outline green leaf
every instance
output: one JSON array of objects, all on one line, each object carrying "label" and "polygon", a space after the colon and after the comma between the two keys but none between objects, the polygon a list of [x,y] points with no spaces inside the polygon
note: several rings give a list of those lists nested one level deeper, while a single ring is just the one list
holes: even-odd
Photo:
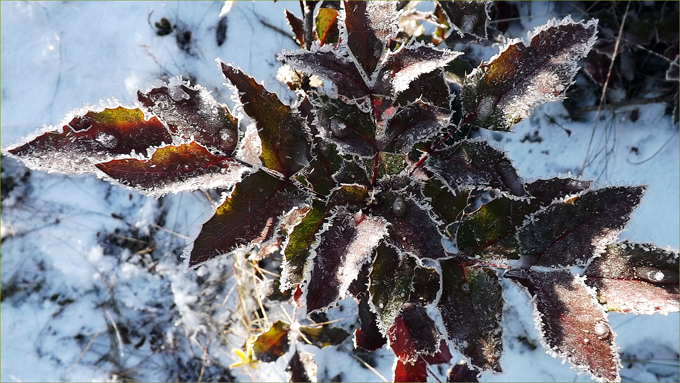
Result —
[{"label": "green leaf", "polygon": [[246,177],[243,181],[236,185],[230,196],[218,207],[214,215],[204,224],[198,236],[195,240],[190,255],[189,266],[195,266],[222,254],[228,253],[240,247],[248,247],[258,243],[262,243],[274,237],[282,215],[295,207],[305,203],[308,199],[307,195],[293,186],[291,182],[280,180],[261,170]]},{"label": "green leaf", "polygon": [[239,137],[238,126],[238,120],[231,114],[226,106],[218,103],[206,89],[197,85],[192,87],[184,84],[172,84],[155,88],[145,93],[138,91],[138,99],[147,110],[157,116],[166,123],[173,135],[187,141],[194,140],[216,155],[230,156],[237,146]]},{"label": "green leaf", "polygon": [[469,190],[458,190],[454,193],[448,188],[438,178],[432,178],[423,183],[421,187],[422,193],[428,200],[434,214],[446,225],[454,222],[458,220],[465,209],[469,204],[468,200]]},{"label": "green leaf", "polygon": [[418,266],[414,269],[412,287],[409,299],[410,302],[417,303],[424,305],[430,304],[434,302],[440,289],[440,276],[436,269],[426,267]]},{"label": "green leaf", "polygon": [[278,321],[273,323],[270,329],[256,337],[253,343],[253,352],[256,358],[261,361],[266,362],[274,361],[285,354],[288,350],[289,346],[288,334],[290,330],[290,325],[282,321]]},{"label": "green leaf", "polygon": [[649,244],[641,244],[624,241],[620,243],[609,245],[601,256],[593,259],[584,272],[587,285],[596,289],[599,302],[605,306],[607,310],[625,313],[646,314],[679,312],[679,280],[678,271],[679,267],[678,251],[659,248]]},{"label": "green leaf", "polygon": [[527,196],[520,178],[511,162],[502,151],[497,150],[484,141],[463,140],[447,148],[437,150],[431,153],[426,163],[426,168],[431,171],[453,191],[475,187],[488,186],[516,196]]},{"label": "green leaf", "polygon": [[384,335],[394,324],[395,318],[399,316],[402,306],[408,299],[411,292],[415,266],[415,259],[406,254],[400,254],[399,250],[390,244],[383,242],[378,246],[369,277],[370,279],[369,285],[370,301],[373,311],[377,314],[378,326]]},{"label": "green leaf", "polygon": [[549,267],[583,265],[591,258],[604,250],[605,246],[613,242],[629,220],[631,214],[639,203],[646,188],[642,186],[638,187],[610,187],[592,191],[587,191],[560,202],[556,202],[546,208],[531,215],[517,233],[524,267],[536,265]]},{"label": "green leaf", "polygon": [[473,214],[465,216],[460,222],[455,237],[458,250],[466,255],[486,260],[497,260],[506,261],[510,259],[519,259],[519,244],[515,235],[518,229],[523,223],[527,215],[536,211],[540,207],[532,205],[527,201],[513,199],[505,197],[500,197],[484,205]]},{"label": "green leaf", "polygon": [[569,16],[560,22],[553,20],[529,34],[530,41],[528,45],[523,42],[512,42],[488,63],[478,67],[467,77],[461,93],[462,113],[462,124],[467,123],[494,130],[508,131],[515,124],[528,116],[531,109],[541,104],[563,99],[567,88],[571,83],[579,68],[576,62],[586,56],[594,43],[597,30],[597,20],[592,20],[586,23],[573,22]]},{"label": "green leaf", "polygon": [[213,155],[206,149],[195,142],[178,146],[169,146],[158,148],[149,160],[127,159],[122,159],[96,164],[97,168],[123,184],[134,188],[150,195],[161,195],[172,192],[191,191],[199,189],[230,188],[240,180],[243,172],[246,168],[230,158]]},{"label": "green leaf", "polygon": [[84,115],[74,117],[68,124],[59,129],[49,131],[21,145],[8,149],[9,153],[20,158],[32,169],[71,174],[93,173],[97,170],[92,163],[109,161],[121,155],[128,155],[133,152],[145,154],[147,149],[172,142],[172,138],[164,125],[155,117],[145,120],[142,110],[119,107],[114,109],[106,109],[100,112],[89,111]]},{"label": "green leaf", "polygon": [[251,77],[245,74],[240,70],[224,63],[220,63],[225,77],[239,90],[239,97],[244,111],[256,121],[258,131],[262,147],[262,153],[260,157],[264,166],[289,177],[302,168],[307,161],[306,156],[309,151],[309,145],[306,126],[300,116],[293,112],[290,107],[282,103],[275,94],[267,91],[263,85],[259,84]]},{"label": "green leaf", "polygon": [[441,313],[443,322],[447,330],[449,339],[453,341],[462,353],[470,359],[473,365],[485,370],[501,372],[500,359],[503,347],[502,342],[502,329],[501,322],[503,311],[502,289],[496,273],[490,269],[465,266],[455,259],[440,261],[442,276],[442,295],[437,306]]}]

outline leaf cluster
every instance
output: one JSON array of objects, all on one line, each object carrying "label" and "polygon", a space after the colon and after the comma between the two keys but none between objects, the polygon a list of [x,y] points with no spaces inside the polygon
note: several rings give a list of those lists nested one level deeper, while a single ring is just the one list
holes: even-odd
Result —
[{"label": "leaf cluster", "polygon": [[[47,131],[8,151],[36,169],[69,173],[91,172],[149,195],[200,189],[224,189],[224,196],[187,251],[189,267],[203,264],[218,256],[244,250],[257,261],[278,251],[282,257],[280,289],[292,292],[294,301],[309,313],[324,311],[350,295],[358,302],[360,326],[353,335],[356,346],[372,351],[387,345],[396,353],[394,381],[425,381],[428,364],[449,363],[454,345],[472,365],[456,365],[449,375],[472,377],[479,371],[501,372],[503,299],[501,277],[527,289],[540,320],[538,326],[546,348],[599,380],[619,380],[620,363],[606,311],[644,313],[678,311],[678,253],[647,244],[615,243],[645,191],[645,187],[615,186],[592,190],[590,181],[562,178],[524,182],[505,153],[480,140],[460,138],[454,134],[465,125],[507,132],[537,105],[563,98],[579,67],[576,62],[587,55],[595,41],[597,21],[554,20],[530,33],[527,39],[509,41],[490,61],[481,64],[456,85],[445,79],[444,70],[463,53],[439,48],[410,36],[399,26],[412,19],[437,19],[442,40],[452,33],[478,41],[487,37],[488,4],[481,2],[441,2],[430,16],[397,9],[398,2],[306,2],[301,20],[288,11],[285,15],[302,49],[277,56],[296,76],[287,83],[299,95],[294,105],[288,105],[243,71],[223,61],[218,64],[233,91],[241,117],[214,99],[206,89],[176,81],[138,94],[141,109],[118,108],[87,112],[58,129]],[[250,345],[248,357],[241,351],[243,363],[252,364],[252,357],[271,361],[287,352],[289,336],[323,337],[278,321]],[[307,376],[309,372],[297,351],[289,366],[292,376]],[[586,267],[581,276],[571,272],[574,266]],[[430,314],[440,313],[442,327]]]}]

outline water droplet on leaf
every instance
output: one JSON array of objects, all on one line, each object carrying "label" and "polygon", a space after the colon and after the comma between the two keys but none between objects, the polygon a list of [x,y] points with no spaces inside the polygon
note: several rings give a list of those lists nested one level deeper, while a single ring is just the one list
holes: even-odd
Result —
[{"label": "water droplet on leaf", "polygon": [[402,217],[406,214],[407,210],[407,208],[405,200],[401,197],[397,197],[394,201],[392,206],[393,214],[398,217]]},{"label": "water droplet on leaf", "polygon": [[594,330],[596,334],[600,337],[604,337],[605,336],[609,333],[609,329],[608,328],[604,323],[600,322],[594,326]]}]

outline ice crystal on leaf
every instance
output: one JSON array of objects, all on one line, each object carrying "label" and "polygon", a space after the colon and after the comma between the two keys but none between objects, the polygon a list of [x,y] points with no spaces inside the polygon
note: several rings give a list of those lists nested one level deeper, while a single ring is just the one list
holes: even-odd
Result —
[{"label": "ice crystal on leaf", "polygon": [[[354,345],[372,351],[387,345],[395,352],[394,381],[425,381],[429,364],[450,363],[452,344],[472,365],[457,365],[450,372],[451,379],[476,379],[479,371],[501,372],[503,296],[501,278],[509,278],[528,290],[539,318],[538,329],[547,349],[599,380],[618,380],[620,365],[606,311],[648,314],[678,312],[678,253],[649,245],[615,241],[642,197],[645,187],[615,186],[592,190],[590,181],[562,178],[524,182],[506,154],[482,140],[462,138],[456,131],[469,124],[492,130],[509,130],[538,104],[563,98],[578,69],[577,61],[588,53],[595,39],[597,22],[551,21],[530,34],[527,41],[510,41],[497,55],[471,72],[455,95],[444,76],[445,67],[464,54],[420,42],[400,30],[397,2],[344,2],[340,4],[307,2],[302,19],[287,11],[286,18],[301,49],[277,56],[298,76],[287,82],[298,98],[291,107],[237,67],[218,61],[239,110],[248,116],[235,115],[201,86],[192,86],[177,79],[138,93],[139,108],[90,109],[67,119],[62,127],[49,127],[6,151],[35,169],[71,174],[92,173],[150,195],[219,188],[223,196],[186,251],[189,266],[208,265],[217,256],[250,249],[252,262],[275,253],[282,258],[279,286],[309,313],[327,310],[342,298],[352,295],[358,302],[359,325],[354,334]],[[236,349],[244,364],[273,360],[292,353],[287,370],[293,380],[314,380],[317,368],[310,356],[297,350],[298,337],[321,347],[342,342],[349,334],[340,329],[277,321],[249,341],[247,355]],[[486,2],[440,2],[437,9],[439,27],[466,38],[486,39],[488,15]],[[583,276],[573,275],[569,267],[586,266]],[[330,81],[321,88],[311,75]],[[454,240],[455,249],[443,245],[444,239]],[[453,113],[459,99],[462,115]],[[430,314],[440,314],[442,327]]]}]

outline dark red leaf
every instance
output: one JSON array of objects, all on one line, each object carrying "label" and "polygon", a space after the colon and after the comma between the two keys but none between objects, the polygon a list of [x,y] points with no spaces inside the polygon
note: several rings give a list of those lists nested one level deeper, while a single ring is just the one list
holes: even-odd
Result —
[{"label": "dark red leaf", "polygon": [[481,141],[463,140],[450,147],[432,152],[427,160],[426,167],[433,172],[453,191],[473,187],[488,186],[511,194],[515,196],[527,196],[520,178],[511,162],[502,151],[495,149],[486,142]]},{"label": "dark red leaf", "polygon": [[642,186],[638,187],[623,187],[610,187],[592,191],[587,191],[561,202],[556,202],[548,207],[533,214],[519,231],[517,235],[525,267],[535,265],[549,267],[583,265],[591,258],[603,250],[606,245],[614,241],[629,220],[630,215],[639,203],[646,188]]},{"label": "dark red leaf", "polygon": [[323,140],[327,140],[336,144],[339,152],[342,154],[354,154],[366,157],[372,157],[377,151],[375,147],[375,134],[376,126],[370,113],[365,112],[360,109],[358,105],[346,103],[339,99],[332,99],[324,97],[320,97],[312,102],[316,108],[316,117],[315,124],[319,130],[319,135]]},{"label": "dark red leaf", "polygon": [[256,337],[253,343],[253,353],[257,360],[265,362],[269,362],[277,360],[280,356],[284,355],[288,350],[289,346],[288,334],[290,330],[290,325],[281,321],[276,321],[270,328],[270,329]]},{"label": "dark red leaf", "polygon": [[479,382],[478,378],[479,372],[474,366],[469,366],[466,362],[462,361],[451,368],[447,374],[447,382]]},{"label": "dark red leaf", "polygon": [[354,337],[355,346],[370,351],[374,351],[380,349],[387,341],[380,331],[377,326],[377,316],[370,310],[368,302],[370,294],[364,293],[361,297],[359,305],[359,318],[361,327],[355,330]]},{"label": "dark red leaf", "polygon": [[587,287],[582,278],[575,276],[568,270],[540,270],[533,268],[525,272],[520,272],[519,277],[514,279],[529,289],[540,316],[538,323],[544,342],[554,353],[568,361],[577,368],[588,372],[594,379],[606,381],[619,381],[620,362],[614,339],[614,334],[603,308],[596,300],[593,292]]},{"label": "dark red leaf", "polygon": [[246,168],[230,158],[212,155],[208,150],[195,142],[178,146],[169,146],[158,148],[149,160],[127,159],[113,160],[108,162],[96,164],[97,168],[123,184],[145,192],[152,195],[159,195],[200,189],[229,188],[240,181],[242,173]]},{"label": "dark red leaf", "polygon": [[371,208],[390,222],[389,235],[393,243],[407,252],[421,259],[437,259],[448,256],[442,244],[442,237],[437,224],[430,215],[428,210],[422,205],[415,195],[408,190],[388,191],[383,193],[380,203]]},{"label": "dark red leaf", "polygon": [[561,21],[552,21],[529,34],[530,43],[516,42],[508,46],[488,63],[480,66],[467,76],[461,93],[462,115],[462,123],[471,123],[488,129],[508,131],[515,124],[528,116],[531,109],[544,103],[563,99],[567,88],[578,70],[577,61],[586,56],[595,40],[597,29],[597,20],[592,20],[586,23],[575,23],[568,17]]},{"label": "dark red leaf", "polygon": [[278,54],[277,59],[284,62],[293,68],[300,70],[310,75],[317,75],[330,81],[335,85],[338,94],[348,98],[350,100],[363,98],[371,92],[355,64],[337,51],[330,50],[327,48],[317,48],[313,47],[311,51],[301,50]]},{"label": "dark red leaf", "polygon": [[452,356],[449,348],[445,340],[441,339],[439,347],[439,351],[432,355],[424,355],[420,357],[425,360],[429,364],[442,364],[447,363],[451,360]]},{"label": "dark red leaf", "polygon": [[264,166],[287,176],[291,176],[306,164],[309,147],[306,126],[301,117],[292,111],[290,107],[282,103],[274,93],[270,93],[260,84],[240,70],[224,63],[220,63],[225,77],[239,90],[239,97],[245,112],[256,121],[258,131],[262,146],[262,153],[260,157]]},{"label": "dark red leaf", "polygon": [[459,349],[466,356],[471,360],[472,364],[484,370],[501,372],[500,357],[503,349],[501,320],[503,312],[503,301],[501,285],[494,271],[490,269],[464,266],[455,259],[440,261],[442,273],[442,295],[437,306],[441,313],[443,322],[447,330],[449,338]]},{"label": "dark red leaf", "polygon": [[127,155],[134,151],[139,154],[146,154],[147,149],[172,142],[172,138],[163,124],[155,117],[145,120],[142,110],[119,107],[98,112],[90,111],[83,115],[74,117],[68,124],[59,129],[47,132],[19,146],[8,149],[8,152],[20,158],[31,168],[51,172],[78,174],[95,172],[94,163],[108,161],[120,155]]},{"label": "dark red leaf", "polygon": [[261,170],[246,177],[243,181],[236,185],[230,196],[217,209],[214,215],[203,226],[200,233],[194,242],[189,261],[190,266],[198,265],[221,254],[229,253],[237,248],[262,243],[274,237],[282,215],[293,208],[306,202],[309,198],[305,193],[300,191],[289,182],[278,179]]},{"label": "dark red leaf", "polygon": [[192,87],[184,84],[172,84],[156,88],[144,93],[138,90],[138,99],[146,109],[167,124],[173,135],[187,141],[194,140],[205,147],[215,155],[230,156],[237,146],[239,137],[238,126],[238,120],[231,114],[226,106],[217,102],[204,87],[196,86]]},{"label": "dark red leaf", "polygon": [[542,206],[548,206],[555,200],[584,191],[590,187],[592,181],[582,180],[578,180],[570,178],[552,178],[545,180],[539,179],[525,185],[528,193]]},{"label": "dark red leaf", "polygon": [[386,40],[398,32],[396,2],[378,2],[344,1],[345,17],[345,27],[347,35],[347,46],[354,57],[363,70],[368,80],[376,68],[385,48]]},{"label": "dark red leaf", "polygon": [[427,366],[425,361],[419,358],[414,362],[405,362],[398,358],[395,358],[394,373],[394,382],[427,382]]},{"label": "dark red leaf", "polygon": [[679,312],[679,279],[678,275],[679,263],[677,250],[667,250],[648,244],[641,244],[626,242],[608,245],[602,256],[593,259],[584,272],[587,285],[596,289],[598,298],[608,311],[639,314]]},{"label": "dark red leaf", "polygon": [[442,69],[438,69],[428,73],[424,73],[417,78],[411,81],[409,88],[400,93],[395,100],[395,104],[400,105],[406,105],[419,99],[430,104],[443,109],[450,109],[450,100],[452,96],[449,91],[448,85],[444,79],[444,74]]},{"label": "dark red leaf", "polygon": [[424,141],[439,133],[447,127],[450,115],[450,111],[438,108],[421,101],[416,101],[412,103],[398,108],[396,113],[387,121],[385,130],[383,136],[378,138],[378,149],[390,152],[404,153],[410,151],[415,143]]},{"label": "dark red leaf", "polygon": [[296,40],[300,46],[300,47],[304,48],[305,44],[304,37],[304,32],[303,21],[288,10],[285,10],[285,15],[286,19],[294,34]]},{"label": "dark red leaf", "polygon": [[298,352],[296,348],[295,352],[292,356],[286,368],[289,382],[317,382],[316,378],[318,366],[314,360],[312,354],[305,352]]},{"label": "dark red leaf", "polygon": [[[377,79],[385,85],[375,85],[382,87],[393,95],[396,96],[409,89],[412,82],[421,76],[430,72],[434,72],[440,76],[442,75],[438,70],[463,53],[447,50],[442,50],[429,46],[416,43],[404,45],[396,51],[388,53],[382,65]],[[448,95],[447,93],[446,102],[448,108]]]},{"label": "dark red leaf", "polygon": [[433,356],[440,351],[441,339],[434,322],[429,316],[422,305],[415,303],[406,303],[402,308],[401,315],[395,319],[394,325],[387,332],[390,347],[395,353],[398,359],[408,362],[412,362],[420,359],[420,356]]},{"label": "dark red leaf", "polygon": [[487,39],[487,24],[489,19],[488,10],[489,1],[438,1],[439,5],[441,6],[449,20],[450,26],[454,28],[462,38],[465,33],[470,34],[481,39]]}]

